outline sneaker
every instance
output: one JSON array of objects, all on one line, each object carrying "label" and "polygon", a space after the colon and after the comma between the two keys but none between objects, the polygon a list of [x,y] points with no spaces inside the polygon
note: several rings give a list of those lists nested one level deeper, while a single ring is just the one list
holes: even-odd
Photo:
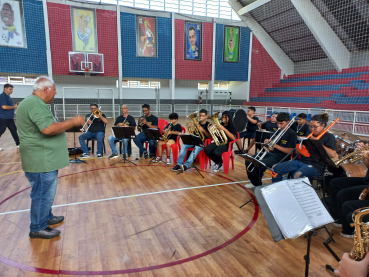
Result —
[{"label": "sneaker", "polygon": [[19,145],[16,147],[19,148]]},{"label": "sneaker", "polygon": [[102,158],[102,154],[97,154],[97,158],[100,159]]},{"label": "sneaker", "polygon": [[346,234],[342,232],[340,232],[340,235],[343,237],[348,238],[352,238],[355,236],[352,234]]},{"label": "sneaker", "polygon": [[181,169],[180,165],[177,164],[176,166],[172,168],[172,171],[177,171],[181,170]]},{"label": "sneaker", "polygon": [[171,163],[171,162],[170,158],[167,158],[166,163],[168,165],[172,164]]},{"label": "sneaker", "polygon": [[339,223],[334,222],[334,223],[331,224],[335,227],[339,227],[338,228],[342,227],[342,225],[343,224]]},{"label": "sneaker", "polygon": [[183,172],[184,172],[188,169],[186,165],[180,165],[180,167],[182,171]]},{"label": "sneaker", "polygon": [[80,159],[83,159],[90,158],[89,154],[87,153],[83,153],[80,157]]},{"label": "sneaker", "polygon": [[149,157],[149,155],[147,151],[144,151],[143,153],[143,157],[144,159],[148,159]]},{"label": "sneaker", "polygon": [[162,157],[156,157],[156,159],[152,159],[151,163],[152,162],[157,163],[157,162],[161,162],[162,161]]},{"label": "sneaker", "polygon": [[54,216],[54,218],[50,220],[47,221],[48,225],[54,225],[60,223],[64,221],[64,216]]},{"label": "sneaker", "polygon": [[245,185],[245,188],[251,188],[251,189],[255,187],[252,183],[249,183]]},{"label": "sneaker", "polygon": [[220,172],[219,171],[222,166],[222,164],[215,164],[214,166],[214,170],[212,171],[216,172]]},{"label": "sneaker", "polygon": [[117,154],[113,153],[107,158],[110,159],[118,158],[120,156]]}]

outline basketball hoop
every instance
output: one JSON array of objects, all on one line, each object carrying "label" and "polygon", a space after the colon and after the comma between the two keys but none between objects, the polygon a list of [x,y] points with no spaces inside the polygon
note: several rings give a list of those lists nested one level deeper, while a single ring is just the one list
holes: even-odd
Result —
[{"label": "basketball hoop", "polygon": [[89,68],[85,68],[85,72],[84,73],[86,78],[89,77],[90,77],[90,73]]}]

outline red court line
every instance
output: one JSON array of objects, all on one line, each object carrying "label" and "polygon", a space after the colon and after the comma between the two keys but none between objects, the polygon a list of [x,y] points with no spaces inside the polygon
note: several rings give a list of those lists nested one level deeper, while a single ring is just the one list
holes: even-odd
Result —
[{"label": "red court line", "polygon": [[[255,209],[254,215],[250,222],[246,227],[246,228],[236,235],[236,236],[222,244],[216,247],[197,255],[189,257],[188,258],[164,264],[146,267],[129,269],[120,270],[102,271],[80,271],[58,270],[54,270],[34,267],[27,265],[21,264],[13,261],[6,258],[0,254],[0,261],[6,264],[19,269],[34,272],[57,275],[59,274],[72,275],[110,275],[143,272],[143,271],[154,270],[168,267],[181,264],[198,259],[213,253],[229,245],[238,239],[245,234],[252,228],[256,221],[258,217],[259,213],[259,209],[257,205],[254,205]],[[60,176],[57,178],[60,178],[82,173],[98,170],[125,167],[135,167],[133,166],[122,166],[118,167],[111,167],[88,170],[80,172]],[[0,206],[1,205],[13,197],[22,192],[30,188],[29,187],[12,195],[4,200],[0,202]],[[199,170],[209,174],[215,175],[230,181],[235,182],[227,177],[214,173],[203,170]],[[243,185],[236,184],[241,187],[253,198],[253,194],[247,190]],[[147,165],[135,165],[138,166],[149,166]],[[254,198],[253,202],[256,204],[256,200]],[[153,166],[161,166],[159,165],[150,165]],[[161,165],[163,167],[167,166]]]}]

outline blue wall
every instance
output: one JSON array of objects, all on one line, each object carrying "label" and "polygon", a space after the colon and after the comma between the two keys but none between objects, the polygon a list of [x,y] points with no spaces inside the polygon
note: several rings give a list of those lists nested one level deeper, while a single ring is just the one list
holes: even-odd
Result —
[{"label": "blue wall", "polygon": [[249,28],[245,27],[241,27],[240,44],[239,59],[239,63],[224,63],[223,60],[224,34],[224,25],[220,24],[216,24],[216,42],[215,65],[215,81],[247,81],[248,79],[249,48],[250,44],[250,32]]},{"label": "blue wall", "polygon": [[23,0],[23,5],[25,24],[27,45],[27,49],[22,48],[0,47],[0,72],[17,73],[47,74],[46,42],[45,35],[43,10],[42,1],[28,0]]},{"label": "blue wall", "polygon": [[128,13],[121,13],[121,37],[122,59],[122,65],[123,77],[148,78],[171,79],[171,59],[172,55],[171,18],[157,17],[157,36],[158,40],[157,45],[157,58],[145,58],[136,56],[136,15]]}]

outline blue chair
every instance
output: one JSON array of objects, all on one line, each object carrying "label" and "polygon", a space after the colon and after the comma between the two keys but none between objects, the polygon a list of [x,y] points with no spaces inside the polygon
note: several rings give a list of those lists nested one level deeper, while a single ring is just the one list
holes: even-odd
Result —
[{"label": "blue chair", "polygon": [[311,114],[307,114],[307,121],[309,121],[310,123],[312,115]]}]

